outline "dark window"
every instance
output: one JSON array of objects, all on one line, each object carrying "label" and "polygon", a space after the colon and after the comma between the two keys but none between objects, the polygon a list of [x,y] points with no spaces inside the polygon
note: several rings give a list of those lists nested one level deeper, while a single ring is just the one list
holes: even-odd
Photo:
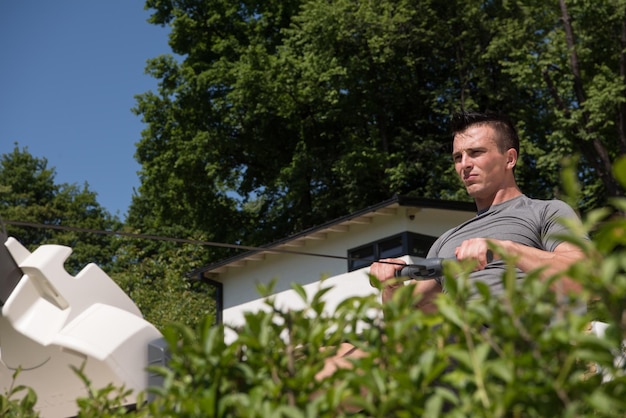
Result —
[{"label": "dark window", "polygon": [[394,257],[402,254],[405,247],[404,244],[405,238],[402,234],[388,239],[381,241],[377,243],[378,248],[378,252],[377,254],[378,258],[385,258]]},{"label": "dark window", "polygon": [[410,255],[420,257],[426,257],[429,249],[436,239],[436,237],[409,232],[399,234],[384,238],[374,242],[348,250],[348,271],[356,270],[368,266],[378,259],[397,257],[405,255]]},{"label": "dark window", "polygon": [[376,257],[376,253],[373,245],[370,245],[351,250],[348,252],[349,260],[349,271],[355,270],[364,267],[369,266]]}]

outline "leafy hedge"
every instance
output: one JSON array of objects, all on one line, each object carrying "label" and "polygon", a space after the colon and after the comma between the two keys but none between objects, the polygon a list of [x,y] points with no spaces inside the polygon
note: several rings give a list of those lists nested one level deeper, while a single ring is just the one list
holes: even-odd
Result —
[{"label": "leafy hedge", "polygon": [[[123,389],[108,388],[91,391],[91,398],[78,400],[82,416],[273,417],[336,417],[340,416],[397,417],[609,417],[626,415],[626,366],[615,367],[614,360],[624,349],[622,342],[626,337],[626,214],[626,199],[612,201],[613,209],[603,209],[586,215],[583,228],[595,237],[590,242],[568,238],[585,250],[589,259],[574,266],[567,273],[584,285],[585,291],[566,300],[557,300],[548,283],[538,279],[538,272],[532,272],[520,283],[516,283],[513,268],[505,274],[506,293],[496,299],[483,287],[481,302],[468,301],[467,273],[470,267],[452,263],[445,272],[452,286],[449,293],[438,298],[439,314],[425,314],[414,309],[410,285],[401,289],[390,303],[382,305],[375,296],[346,299],[331,316],[324,313],[324,289],[309,297],[299,284],[293,287],[306,302],[306,310],[283,310],[269,296],[266,310],[249,313],[233,344],[224,343],[224,326],[213,326],[209,316],[198,329],[172,324],[164,332],[171,351],[170,367],[158,369],[164,378],[164,385],[153,390],[154,400],[131,411],[121,411]],[[345,341],[369,353],[353,361],[354,367],[341,369],[325,380],[314,379],[326,360]],[[21,388],[2,397],[0,415],[34,416],[32,395],[20,399]],[[611,325],[604,339],[589,332],[590,321],[599,319]],[[626,184],[626,159],[617,165]],[[582,303],[590,307],[586,314],[576,313],[575,307]],[[270,286],[260,289],[262,294],[271,295]],[[604,380],[600,368],[612,378]]]}]

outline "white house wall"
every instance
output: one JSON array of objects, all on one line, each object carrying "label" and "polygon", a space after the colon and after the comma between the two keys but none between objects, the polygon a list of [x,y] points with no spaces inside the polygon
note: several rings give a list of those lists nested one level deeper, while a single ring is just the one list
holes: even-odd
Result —
[{"label": "white house wall", "polygon": [[[264,309],[264,301],[257,290],[257,284],[268,284],[275,279],[274,296],[281,307],[298,309],[303,307],[299,298],[291,288],[292,283],[297,282],[304,286],[310,296],[319,289],[321,279],[325,278],[323,286],[333,286],[333,290],[326,295],[327,309],[331,312],[339,302],[350,296],[371,294],[374,290],[369,284],[367,274],[368,268],[347,273],[347,260],[280,253],[282,254],[266,254],[265,259],[257,261],[250,261],[238,268],[230,268],[218,277],[223,284],[223,300],[224,304],[223,319],[225,324],[236,326],[243,324],[243,312]],[[350,224],[348,232],[329,232],[324,239],[306,240],[303,246],[293,248],[294,251],[339,256],[347,256],[347,250],[390,236],[407,231],[437,237],[447,230],[474,216],[472,212],[424,208],[402,207],[397,209],[396,215],[387,215],[373,216],[369,224]]]},{"label": "white house wall", "polygon": [[[324,296],[325,305],[325,313],[332,314],[340,303],[345,300],[347,296],[365,296],[374,294],[378,291],[369,285],[369,267],[362,269],[329,277],[324,280],[308,284],[304,286],[307,296],[307,301],[303,300],[293,289],[288,289],[273,295],[277,303],[277,307],[283,310],[300,310],[305,309],[309,300],[322,288],[331,288]],[[228,309],[228,319],[225,323],[236,326],[244,323],[244,313],[254,311],[263,310],[267,310],[268,306],[263,303],[264,299],[256,299],[238,306],[237,308]],[[226,341],[229,343],[233,341],[236,336],[234,332],[227,330],[226,335]],[[223,315],[226,317],[226,310]]]}]

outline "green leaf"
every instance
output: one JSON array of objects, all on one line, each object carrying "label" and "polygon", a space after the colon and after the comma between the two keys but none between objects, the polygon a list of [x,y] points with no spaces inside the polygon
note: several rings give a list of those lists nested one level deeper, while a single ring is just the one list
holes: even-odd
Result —
[{"label": "green leaf", "polygon": [[622,156],[614,162],[613,167],[613,173],[615,177],[621,184],[626,189],[626,156]]},{"label": "green leaf", "polygon": [[464,326],[464,323],[460,316],[460,312],[459,312],[458,308],[450,304],[450,301],[442,300],[437,303],[439,313],[447,320],[451,322],[461,328]]}]

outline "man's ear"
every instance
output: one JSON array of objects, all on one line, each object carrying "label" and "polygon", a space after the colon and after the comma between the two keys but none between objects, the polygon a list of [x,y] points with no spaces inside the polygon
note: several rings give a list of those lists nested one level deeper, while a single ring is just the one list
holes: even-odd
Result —
[{"label": "man's ear", "polygon": [[517,152],[514,148],[510,148],[507,152],[507,167],[513,169],[516,165],[518,156]]}]

